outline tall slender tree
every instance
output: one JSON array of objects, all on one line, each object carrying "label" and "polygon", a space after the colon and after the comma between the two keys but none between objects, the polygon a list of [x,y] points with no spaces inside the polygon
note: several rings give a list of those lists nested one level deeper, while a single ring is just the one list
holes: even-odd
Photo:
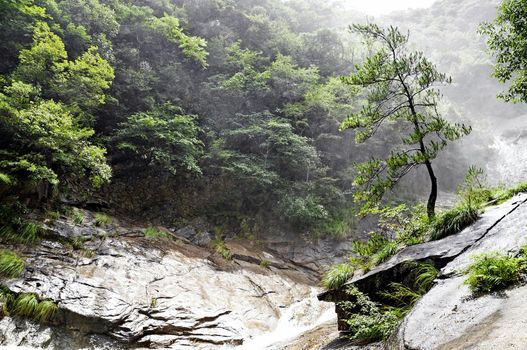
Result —
[{"label": "tall slender tree", "polygon": [[438,109],[441,94],[438,86],[451,83],[451,78],[438,71],[435,65],[426,58],[422,52],[408,50],[408,34],[402,34],[396,27],[382,28],[374,24],[353,25],[350,30],[361,35],[375,45],[376,52],[363,63],[357,67],[357,71],[349,76],[343,77],[343,81],[347,84],[364,88],[366,102],[358,113],[350,113],[341,124],[341,129],[355,129],[357,143],[363,143],[376,135],[383,126],[396,126],[402,143],[392,146],[388,157],[384,159],[373,158],[365,163],[357,164],[357,174],[353,184],[363,187],[355,196],[356,200],[363,202],[365,210],[374,206],[383,198],[387,190],[391,189],[407,174],[421,165],[425,165],[430,181],[430,192],[427,205],[427,213],[430,220],[434,219],[437,196],[437,181],[432,162],[450,141],[456,140],[470,133],[471,128],[462,124],[452,124],[442,117]]}]

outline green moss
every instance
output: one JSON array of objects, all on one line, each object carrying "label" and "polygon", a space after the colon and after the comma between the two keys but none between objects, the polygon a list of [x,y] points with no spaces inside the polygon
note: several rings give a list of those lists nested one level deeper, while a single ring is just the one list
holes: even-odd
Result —
[{"label": "green moss", "polygon": [[15,253],[11,251],[7,250],[2,250],[0,253],[0,277],[13,278],[19,277],[25,268],[25,264],[23,260]]}]

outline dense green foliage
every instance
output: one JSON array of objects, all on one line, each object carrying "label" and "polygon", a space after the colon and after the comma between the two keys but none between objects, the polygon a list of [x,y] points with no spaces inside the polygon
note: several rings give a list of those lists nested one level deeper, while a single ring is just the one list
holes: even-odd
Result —
[{"label": "dense green foliage", "polygon": [[520,257],[516,257],[496,252],[483,254],[473,257],[473,262],[467,270],[468,276],[465,282],[470,288],[473,293],[478,294],[482,294],[503,289],[520,281],[521,274],[525,272],[527,268],[525,254],[522,253]]},{"label": "dense green foliage", "polygon": [[527,1],[523,0],[504,0],[499,7],[497,18],[492,22],[487,22],[481,25],[480,31],[488,37],[487,43],[490,49],[495,56],[496,60],[494,75],[500,82],[509,83],[508,90],[498,96],[506,101],[517,102],[527,102],[527,67],[526,62],[527,56],[525,40],[527,33],[527,24],[525,20],[527,13]]},{"label": "dense green foliage", "polygon": [[410,262],[408,266],[408,272],[404,283],[392,283],[384,290],[378,291],[378,295],[385,300],[377,302],[373,301],[370,297],[351,285],[345,287],[345,300],[338,302],[337,305],[347,323],[350,339],[360,343],[366,343],[385,340],[392,335],[399,323],[421,297],[430,290],[439,272],[432,264]]},{"label": "dense green foliage", "polygon": [[249,225],[253,231],[270,222],[316,233],[344,235],[350,228],[348,190],[349,171],[353,160],[347,146],[350,135],[338,133],[338,121],[355,99],[336,77],[349,71],[354,54],[339,32],[329,27],[336,10],[312,1],[296,0],[287,4],[277,0],[255,1],[201,1],[181,0],[170,2],[87,0],[1,1],[0,128],[0,192],[2,196],[23,194],[39,202],[79,186],[84,190],[107,184],[113,173],[114,181],[132,189],[155,177],[173,191],[172,196],[187,200],[164,205],[188,216],[208,215],[219,224]]},{"label": "dense green foliage", "polygon": [[346,314],[347,322],[349,329],[351,339],[356,341],[365,342],[371,342],[388,339],[399,322],[398,316],[390,310],[385,308],[381,304],[373,302],[368,296],[362,293],[354,287],[347,287],[346,292],[347,296],[347,300],[338,303],[338,307]]}]

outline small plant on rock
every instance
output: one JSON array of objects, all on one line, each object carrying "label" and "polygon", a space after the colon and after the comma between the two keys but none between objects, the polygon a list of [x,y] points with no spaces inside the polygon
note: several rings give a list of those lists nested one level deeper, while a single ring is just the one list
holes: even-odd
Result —
[{"label": "small plant on rock", "polygon": [[45,300],[40,302],[39,302],[34,313],[33,317],[35,321],[40,322],[42,323],[47,322],[52,319],[58,310],[58,306],[52,301],[50,300]]},{"label": "small plant on rock", "polygon": [[353,277],[354,272],[354,268],[350,264],[346,263],[338,264],[332,266],[324,275],[321,281],[323,287],[329,290],[331,289],[335,289],[339,288],[345,284],[349,279]]},{"label": "small plant on rock", "polygon": [[144,233],[145,237],[154,238],[168,238],[168,234],[165,232],[153,226],[148,226],[144,231]]},{"label": "small plant on rock", "polygon": [[217,237],[212,242],[215,251],[219,254],[225,259],[228,260],[232,260],[233,256],[232,252],[230,250],[227,246],[224,240],[221,239]]},{"label": "small plant on rock", "polygon": [[72,212],[71,213],[73,222],[77,225],[81,225],[84,221],[85,219],[85,215],[81,210],[77,208],[73,208]]},{"label": "small plant on rock", "polygon": [[23,293],[18,296],[14,302],[13,310],[15,314],[20,315],[18,316],[33,317],[37,309],[39,303],[36,295],[32,293]]},{"label": "small plant on rock", "polygon": [[19,277],[25,268],[25,264],[23,260],[14,252],[7,250],[2,250],[0,253],[0,277],[13,278]]},{"label": "small plant on rock", "polygon": [[519,281],[522,273],[526,270],[526,262],[523,256],[517,257],[511,256],[496,252],[492,252],[478,255],[473,258],[473,264],[467,270],[468,276],[465,282],[470,288],[473,293],[477,295],[491,292],[501,290]]},{"label": "small plant on rock", "polygon": [[95,213],[94,217],[96,226],[105,226],[111,224],[112,220],[108,215],[98,212],[100,213]]}]

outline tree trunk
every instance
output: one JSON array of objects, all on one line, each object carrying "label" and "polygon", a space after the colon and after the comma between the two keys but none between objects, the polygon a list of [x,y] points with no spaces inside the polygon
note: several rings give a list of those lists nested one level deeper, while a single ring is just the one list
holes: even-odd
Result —
[{"label": "tree trunk", "polygon": [[425,163],[431,182],[431,189],[427,205],[427,213],[429,221],[432,221],[435,217],[435,206],[437,198],[437,179],[435,175],[430,161],[427,160]]}]

